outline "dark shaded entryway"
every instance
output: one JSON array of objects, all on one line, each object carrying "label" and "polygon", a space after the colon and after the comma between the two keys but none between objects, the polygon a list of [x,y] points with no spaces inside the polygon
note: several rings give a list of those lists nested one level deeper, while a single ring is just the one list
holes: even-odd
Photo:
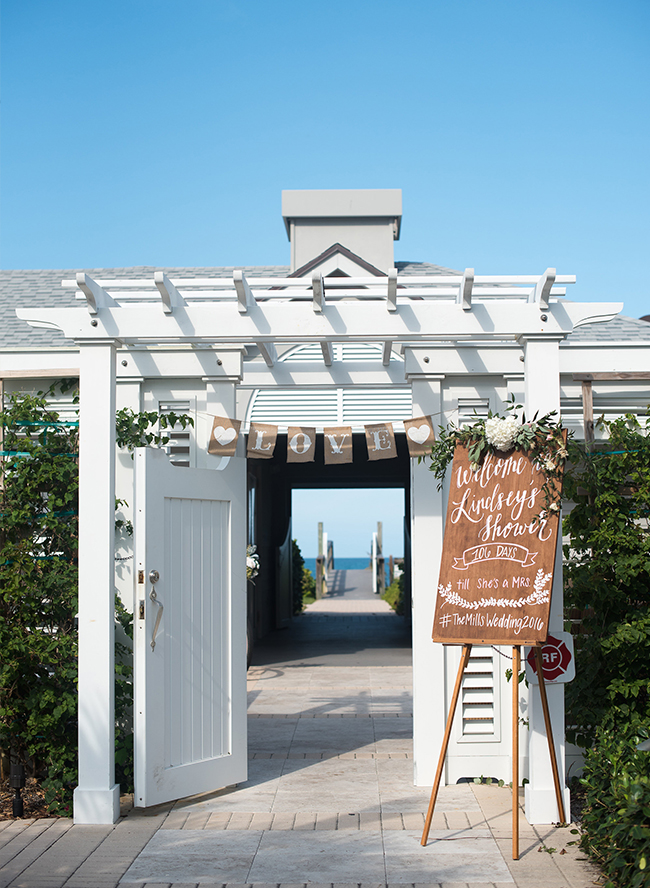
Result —
[{"label": "dark shaded entryway", "polygon": [[258,642],[253,653],[252,666],[276,665],[281,666],[411,666],[411,625],[405,618],[396,615],[371,589],[371,570],[334,570],[330,577],[327,596],[308,607],[304,613],[294,619],[289,627],[272,632]]}]

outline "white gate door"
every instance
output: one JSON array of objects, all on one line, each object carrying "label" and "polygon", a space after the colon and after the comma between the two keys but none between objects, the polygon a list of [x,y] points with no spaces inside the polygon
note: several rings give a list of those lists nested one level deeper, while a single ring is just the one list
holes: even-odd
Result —
[{"label": "white gate door", "polygon": [[247,780],[246,686],[245,459],[232,459],[223,471],[174,467],[163,451],[145,447],[135,452],[135,606],[134,621],[135,689],[134,712],[135,754],[135,805],[145,807]]}]

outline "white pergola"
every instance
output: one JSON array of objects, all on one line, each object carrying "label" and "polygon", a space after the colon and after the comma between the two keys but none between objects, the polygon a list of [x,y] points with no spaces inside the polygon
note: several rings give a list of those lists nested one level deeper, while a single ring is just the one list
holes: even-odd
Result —
[{"label": "white pergola", "polygon": [[[59,329],[80,347],[79,736],[79,786],[75,795],[75,819],[84,823],[113,823],[119,812],[119,788],[114,781],[114,647],[113,643],[116,349],[147,349],[161,346],[211,348],[256,346],[268,368],[274,368],[278,345],[320,342],[325,368],[333,364],[332,344],[339,341],[382,342],[384,366],[396,346],[404,348],[406,381],[411,382],[415,415],[441,413],[441,376],[430,356],[437,344],[511,342],[522,348],[526,414],[560,409],[559,343],[579,325],[612,319],[622,308],[622,303],[594,304],[564,301],[566,286],[576,278],[549,270],[537,276],[481,276],[468,269],[461,275],[399,275],[395,269],[385,277],[324,278],[318,273],[308,278],[246,277],[237,269],[231,278],[168,278],[162,271],[147,279],[94,280],[82,272],[62,286],[76,290],[79,306],[17,309],[18,317],[34,326]],[[431,676],[444,672],[442,647],[431,643],[434,582],[442,545],[444,502],[426,465],[412,464],[412,576],[414,619],[414,694],[416,783],[431,783],[445,719],[444,701],[430,699]],[[527,814],[531,822],[548,822],[555,802],[541,711],[534,692],[530,726],[531,778]],[[237,373],[218,362],[209,378],[219,403],[233,408]],[[549,687],[549,699],[557,739],[564,734],[563,688]],[[562,629],[561,569],[554,590],[550,629]]]}]

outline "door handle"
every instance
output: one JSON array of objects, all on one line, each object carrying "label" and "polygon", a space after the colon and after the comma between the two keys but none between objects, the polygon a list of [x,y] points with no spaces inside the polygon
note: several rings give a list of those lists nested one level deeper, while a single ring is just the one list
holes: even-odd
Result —
[{"label": "door handle", "polygon": [[149,574],[149,579],[152,586],[149,596],[152,603],[158,605],[158,612],[156,618],[152,635],[151,646],[152,653],[154,651],[156,643],[156,638],[160,624],[164,609],[163,604],[158,600],[156,591],[155,590],[155,585],[159,578],[159,572],[156,570],[151,570]]}]

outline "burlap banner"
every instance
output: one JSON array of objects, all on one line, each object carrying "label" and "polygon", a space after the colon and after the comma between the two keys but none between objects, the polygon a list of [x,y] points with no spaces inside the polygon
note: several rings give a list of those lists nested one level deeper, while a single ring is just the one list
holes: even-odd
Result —
[{"label": "burlap banner", "polygon": [[235,456],[239,433],[241,425],[241,421],[235,419],[233,420],[225,417],[215,416],[214,418],[208,446],[208,453],[223,456]]},{"label": "burlap banner", "polygon": [[316,436],[316,428],[291,426],[288,428],[287,443],[287,462],[314,462]]},{"label": "burlap banner", "polygon": [[[353,462],[353,434],[351,425],[323,428],[324,450],[324,463],[329,465]],[[235,454],[242,421],[215,415],[208,443],[208,453],[221,456],[231,456]],[[369,461],[397,458],[397,447],[392,423],[373,423],[364,426]],[[287,434],[287,462],[313,462],[315,458],[315,449],[317,432],[315,427],[289,426]],[[422,416],[404,420],[409,457],[416,458],[428,453],[435,439],[431,417]],[[247,443],[247,457],[267,460],[273,457],[278,435],[278,427],[272,424],[251,423]]]}]

